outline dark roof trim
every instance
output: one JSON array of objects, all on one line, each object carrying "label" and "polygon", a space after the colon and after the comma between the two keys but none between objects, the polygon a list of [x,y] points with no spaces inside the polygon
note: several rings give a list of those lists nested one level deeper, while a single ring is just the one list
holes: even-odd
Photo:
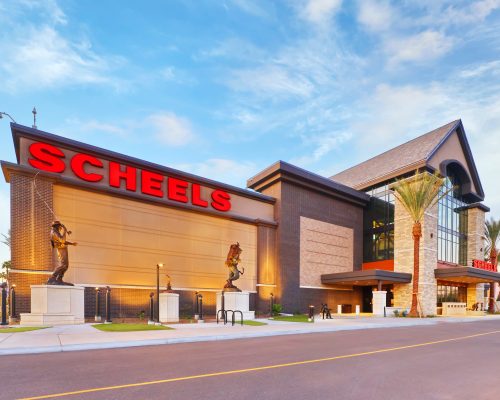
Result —
[{"label": "dark roof trim", "polygon": [[310,189],[324,191],[329,194],[346,200],[355,201],[364,205],[369,202],[370,196],[364,193],[324,177],[283,161],[278,161],[267,168],[247,181],[247,187],[256,190],[262,190],[279,180],[282,180],[305,186]]},{"label": "dark roof trim", "polygon": [[460,266],[462,267],[446,268],[439,268],[434,270],[436,278],[445,280],[448,278],[456,278],[458,277],[471,278],[483,280],[486,282],[496,281],[500,281],[500,273],[466,266]]},{"label": "dark roof trim", "polygon": [[376,270],[354,271],[341,273],[325,274],[321,275],[321,282],[324,284],[338,284],[344,282],[379,280],[385,282],[406,283],[410,283],[412,279],[412,275],[413,274],[374,269]]},{"label": "dark roof trim", "polygon": [[474,159],[472,153],[471,149],[466,136],[464,127],[461,119],[459,119],[452,129],[447,133],[436,147],[429,154],[426,161],[430,160],[443,144],[450,136],[456,130],[458,137],[464,151],[469,170],[477,192],[477,196],[481,201],[484,200],[484,192],[479,176]]},{"label": "dark roof trim", "polygon": [[477,202],[477,203],[468,204],[468,205],[458,208],[457,207],[457,211],[467,210],[475,208],[477,208],[485,212],[489,212],[490,210],[490,208],[482,203]]},{"label": "dark roof trim", "polygon": [[166,175],[185,179],[189,181],[199,182],[209,187],[216,188],[220,188],[239,195],[256,200],[274,204],[276,200],[272,197],[216,181],[167,167],[161,165],[125,155],[98,147],[56,135],[47,132],[12,123],[10,124],[16,153],[17,162],[20,163],[20,137],[25,137],[34,140],[38,140],[42,139],[54,144],[57,144],[75,151],[86,151],[113,161],[118,161],[142,169],[146,169],[158,172]]}]

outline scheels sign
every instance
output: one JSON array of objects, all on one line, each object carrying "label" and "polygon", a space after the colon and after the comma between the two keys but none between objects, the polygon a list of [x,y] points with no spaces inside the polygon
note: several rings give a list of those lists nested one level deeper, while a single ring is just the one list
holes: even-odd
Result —
[{"label": "scheels sign", "polygon": [[[201,185],[177,178],[163,175],[155,172],[112,161],[103,160],[89,154],[81,153],[76,153],[68,160],[65,153],[59,148],[50,144],[41,142],[34,142],[29,145],[29,154],[28,163],[33,167],[40,170],[54,173],[63,174],[69,167],[76,178],[89,183],[103,183],[111,188],[121,189],[123,185],[127,191],[187,204],[206,209],[210,207],[218,211],[225,212],[231,210],[231,198],[229,193],[220,189],[210,189],[204,190]],[[205,199],[202,193],[205,192]]]},{"label": "scheels sign", "polygon": [[490,271],[496,272],[496,268],[494,264],[493,263],[481,260],[473,259],[472,262],[472,267],[485,270]]}]

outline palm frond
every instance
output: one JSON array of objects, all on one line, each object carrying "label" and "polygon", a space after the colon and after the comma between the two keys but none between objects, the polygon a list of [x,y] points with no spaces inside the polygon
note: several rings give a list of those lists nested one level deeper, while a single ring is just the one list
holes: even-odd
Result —
[{"label": "palm frond", "polygon": [[421,222],[426,210],[434,205],[449,192],[447,191],[440,192],[445,180],[438,174],[432,174],[428,172],[421,172],[417,171],[413,176],[402,180],[398,180],[389,187],[394,190],[395,196],[407,211],[414,222]]},{"label": "palm frond", "polygon": [[485,222],[485,231],[486,247],[487,255],[491,254],[491,249],[494,248],[498,252],[497,246],[500,241],[500,220],[496,220],[493,218],[491,218]]}]

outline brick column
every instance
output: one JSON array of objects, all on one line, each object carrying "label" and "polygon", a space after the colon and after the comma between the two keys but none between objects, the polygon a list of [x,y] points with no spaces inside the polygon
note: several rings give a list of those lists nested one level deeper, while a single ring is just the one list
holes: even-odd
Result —
[{"label": "brick column", "polygon": [[[419,253],[420,260],[419,279],[419,299],[422,310],[424,316],[436,314],[437,288],[434,272],[437,266],[437,203],[425,213],[422,223],[422,234]],[[396,198],[395,205],[394,259],[394,270],[397,272],[404,272],[413,274],[413,238],[412,234],[413,222],[409,215],[401,203]],[[397,307],[410,308],[411,304],[412,290],[412,283],[408,284],[394,284],[394,305]]]},{"label": "brick column", "polygon": [[[33,175],[20,174],[10,171],[11,233],[11,247],[12,269],[19,270],[53,271],[52,251],[49,239],[51,224],[53,217],[48,207],[53,208],[53,182],[40,176],[36,180],[36,190],[33,184]],[[44,284],[49,276],[42,274],[11,272],[10,277],[11,284],[17,284],[17,313],[30,312],[30,284]]]},{"label": "brick column", "polygon": [[[472,266],[472,259],[484,260],[484,250],[485,242],[484,238],[485,224],[485,210],[482,205],[478,205],[467,210],[467,266]],[[469,284],[467,290],[467,307],[469,308],[476,302],[484,303],[484,283],[479,284]]]}]

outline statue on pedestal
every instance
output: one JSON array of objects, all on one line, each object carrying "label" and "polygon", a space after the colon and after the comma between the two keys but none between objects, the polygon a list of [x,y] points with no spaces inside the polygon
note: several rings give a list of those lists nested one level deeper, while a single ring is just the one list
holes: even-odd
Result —
[{"label": "statue on pedestal", "polygon": [[241,290],[234,285],[233,286],[233,281],[239,279],[240,275],[244,275],[244,267],[241,272],[238,268],[238,264],[241,260],[240,259],[240,255],[243,251],[240,247],[239,242],[231,245],[227,256],[225,264],[229,269],[229,275],[224,288],[225,291],[236,291],[241,292]]},{"label": "statue on pedestal", "polygon": [[69,267],[68,246],[72,245],[77,246],[76,242],[67,241],[67,235],[71,235],[71,231],[68,231],[64,224],[59,221],[55,221],[52,223],[51,234],[50,232],[51,243],[56,261],[56,267],[52,275],[47,282],[48,285],[61,285],[74,286],[72,283],[64,282],[62,278]]}]

